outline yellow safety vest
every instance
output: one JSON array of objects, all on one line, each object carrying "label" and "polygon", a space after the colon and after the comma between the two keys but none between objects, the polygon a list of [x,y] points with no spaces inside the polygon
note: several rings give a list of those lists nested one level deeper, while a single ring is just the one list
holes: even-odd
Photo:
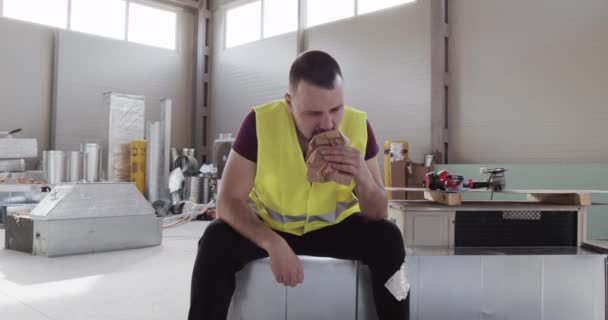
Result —
[{"label": "yellow safety vest", "polygon": [[[353,192],[355,185],[354,180],[349,187],[332,182],[320,183],[308,183],[306,163],[298,140],[295,123],[284,101],[276,101],[253,108],[255,113],[258,148],[256,176],[250,198],[255,204],[259,215],[267,225],[276,230],[299,235],[338,223],[354,213],[360,212],[358,201]],[[350,145],[365,154],[367,143],[367,114],[346,106],[340,130],[350,141]]]}]

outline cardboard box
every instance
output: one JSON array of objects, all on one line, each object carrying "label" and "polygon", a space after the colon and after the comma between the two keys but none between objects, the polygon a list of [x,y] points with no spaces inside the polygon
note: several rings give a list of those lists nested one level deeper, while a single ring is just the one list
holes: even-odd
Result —
[{"label": "cardboard box", "polygon": [[[405,158],[403,159],[394,161],[390,161],[390,172],[389,187],[407,187],[407,168],[409,160]],[[388,199],[397,200],[406,200],[406,191],[388,191]]]},{"label": "cardboard box", "polygon": [[[430,172],[434,171],[434,163],[429,167],[425,167],[423,163],[417,163],[409,162],[407,168],[407,177],[406,179],[408,188],[425,188],[425,175]],[[406,196],[407,200],[424,200],[424,192],[409,191]]]}]

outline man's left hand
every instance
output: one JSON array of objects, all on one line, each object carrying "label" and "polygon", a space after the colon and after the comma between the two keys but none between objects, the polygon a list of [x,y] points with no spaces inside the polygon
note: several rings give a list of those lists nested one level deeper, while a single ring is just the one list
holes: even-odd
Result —
[{"label": "man's left hand", "polygon": [[330,163],[333,168],[342,172],[352,175],[357,184],[372,178],[367,165],[360,151],[348,145],[341,145],[339,146],[334,146],[330,147],[326,146],[320,146],[319,151],[323,157],[324,160]]}]

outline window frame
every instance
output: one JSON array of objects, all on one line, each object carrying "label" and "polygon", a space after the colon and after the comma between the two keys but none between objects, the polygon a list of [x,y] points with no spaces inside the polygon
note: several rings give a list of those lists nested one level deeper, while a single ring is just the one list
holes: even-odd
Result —
[{"label": "window frame", "polygon": [[68,30],[69,23],[70,19],[70,14],[71,0],[67,0],[66,17],[65,25],[63,27],[50,25],[32,21],[24,20],[16,18],[10,17],[5,16],[4,9],[4,0],[0,0],[0,18],[4,18],[37,25],[49,28],[55,29],[59,29]]},{"label": "window frame", "polygon": [[[127,41],[126,32],[123,32],[122,38],[116,38],[105,35],[72,29],[72,2],[75,0],[68,0],[68,27],[65,29],[74,32],[81,33],[94,36],[102,37],[108,39]],[[130,0],[124,0],[125,4],[125,24],[123,30],[128,29],[127,22],[128,24],[128,9]]]},{"label": "window frame", "polygon": [[[5,0],[0,0],[0,18],[12,19],[27,23],[35,24],[54,29],[66,30],[72,32],[84,33],[88,35],[101,37],[112,40],[129,42],[129,43],[162,49],[172,51],[179,52],[182,45],[182,37],[183,33],[180,27],[181,19],[181,13],[183,13],[184,9],[180,7],[151,0],[125,0],[125,21],[123,38],[119,39],[103,35],[75,30],[72,29],[72,0],[67,0],[66,17],[65,25],[61,27],[44,24],[37,22],[29,21],[5,16],[4,7]],[[175,24],[174,45],[173,49],[142,43],[128,41],[130,4],[135,3],[141,5],[172,12],[176,14]],[[100,2],[104,0],[96,0]]]},{"label": "window frame", "polygon": [[[263,40],[262,35],[263,37],[263,25],[264,19],[263,10],[264,0],[243,0],[241,1],[235,1],[226,5],[222,9],[222,15],[224,23],[223,28],[223,41],[222,48],[225,50],[235,48],[240,46],[249,44],[254,42]],[[228,41],[228,12],[229,10],[244,6],[255,2],[260,2],[260,14],[261,20],[260,18],[259,39],[255,40],[230,47],[227,46]]]},{"label": "window frame", "polygon": [[[181,47],[181,32],[179,27],[180,23],[180,13],[183,12],[183,9],[176,7],[155,2],[144,0],[125,0],[127,5],[126,4],[125,27],[125,41],[130,43],[152,47],[159,49],[169,50],[172,51],[179,52]],[[173,49],[146,44],[130,41],[128,37],[129,27],[130,5],[131,3],[135,3],[141,5],[172,12],[176,14],[175,24],[174,43],[175,47]]]},{"label": "window frame", "polygon": [[[223,38],[222,49],[225,50],[241,46],[247,44],[292,32],[300,32],[307,29],[341,20],[357,17],[363,15],[393,8],[398,6],[412,4],[416,3],[419,0],[406,0],[407,2],[368,12],[362,13],[359,12],[359,0],[351,0],[354,4],[354,14],[351,16],[327,22],[313,26],[308,26],[307,23],[308,18],[307,5],[308,0],[297,0],[297,19],[298,19],[295,30],[275,35],[269,37],[265,37],[264,32],[264,24],[265,20],[264,9],[264,4],[265,0],[237,0],[220,6],[224,22],[222,27],[223,29]],[[229,10],[243,6],[256,1],[260,2],[260,37],[256,40],[231,47],[227,47],[227,37],[228,23],[227,14]]]}]

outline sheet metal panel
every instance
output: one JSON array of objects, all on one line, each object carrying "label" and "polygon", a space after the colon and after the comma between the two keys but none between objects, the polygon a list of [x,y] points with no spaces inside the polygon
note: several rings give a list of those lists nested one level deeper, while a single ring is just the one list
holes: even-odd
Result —
[{"label": "sheet metal panel", "polygon": [[541,256],[487,256],[482,258],[481,291],[482,289],[480,309],[481,319],[495,320],[504,319],[533,320],[542,319],[542,281],[541,277],[542,269]]},{"label": "sheet metal panel", "polygon": [[543,265],[542,275],[543,289],[543,301],[542,305],[543,319],[552,320],[582,319],[599,320],[605,320],[605,294],[604,283],[605,275],[603,266],[605,255],[570,256],[544,256],[542,261]]},{"label": "sheet metal panel", "polygon": [[236,281],[237,285],[228,314],[227,320],[255,320],[286,319],[286,287],[277,283],[270,268],[269,258],[254,261],[243,268],[236,276]]},{"label": "sheet metal panel", "polygon": [[287,320],[313,320],[356,319],[356,261],[342,260],[329,258],[301,257],[304,269],[304,282],[293,288],[287,287]]}]

